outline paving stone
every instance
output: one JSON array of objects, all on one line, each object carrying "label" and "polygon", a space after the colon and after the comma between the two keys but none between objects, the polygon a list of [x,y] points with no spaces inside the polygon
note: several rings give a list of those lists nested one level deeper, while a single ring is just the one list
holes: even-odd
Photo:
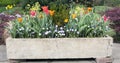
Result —
[{"label": "paving stone", "polygon": [[0,45],[0,63],[2,61],[6,61],[7,59],[6,53],[6,49],[5,45]]},{"label": "paving stone", "polygon": [[10,63],[8,62],[0,62],[1,63]]},{"label": "paving stone", "polygon": [[120,59],[116,59],[112,61],[114,62],[112,63],[120,63]]},{"label": "paving stone", "polygon": [[120,43],[114,43],[113,48],[113,58],[116,59],[120,59]]}]

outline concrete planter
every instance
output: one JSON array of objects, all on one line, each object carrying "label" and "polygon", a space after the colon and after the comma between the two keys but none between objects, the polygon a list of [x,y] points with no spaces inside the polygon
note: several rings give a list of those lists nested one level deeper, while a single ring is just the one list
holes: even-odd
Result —
[{"label": "concrete planter", "polygon": [[17,39],[9,38],[6,40],[7,51],[7,55],[8,59],[64,59],[69,58],[67,59],[76,58],[102,58],[111,57],[112,53],[112,51],[113,39],[110,37],[104,37],[102,38],[43,38],[29,39],[31,38],[27,39],[19,39],[21,38]]}]

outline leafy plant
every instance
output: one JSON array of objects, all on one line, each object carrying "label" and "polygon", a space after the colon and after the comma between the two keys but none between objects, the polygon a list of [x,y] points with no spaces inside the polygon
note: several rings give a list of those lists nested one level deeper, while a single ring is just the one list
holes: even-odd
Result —
[{"label": "leafy plant", "polygon": [[[76,29],[79,34],[78,34],[74,32],[75,33],[74,35],[70,35],[73,36],[77,34],[78,35],[80,36],[78,37],[102,37],[108,35],[112,35],[110,36],[114,35],[114,31],[110,28],[109,27],[110,22],[109,24],[109,22],[105,22],[99,14],[93,13],[89,13],[87,14],[86,14],[81,17],[75,18],[77,19],[69,20],[71,21],[67,24],[69,29]],[[74,25],[73,23],[74,21]]]},{"label": "leafy plant", "polygon": [[70,18],[72,19],[69,19],[69,22],[64,26],[60,27],[57,25],[53,24],[51,19],[49,19],[43,12],[42,14],[43,18],[41,19],[36,18],[38,17],[34,18],[30,18],[29,16],[29,19],[25,18],[24,17],[22,22],[16,21],[18,20],[12,21],[12,25],[14,26],[10,31],[11,34],[13,38],[56,38],[56,37],[58,38],[71,37],[69,38],[74,37],[103,37],[109,35],[110,35],[114,32],[113,31],[110,27],[109,29],[109,22],[104,22],[104,21],[101,17],[100,15],[92,13],[87,14],[82,17],[81,17],[74,19]]}]

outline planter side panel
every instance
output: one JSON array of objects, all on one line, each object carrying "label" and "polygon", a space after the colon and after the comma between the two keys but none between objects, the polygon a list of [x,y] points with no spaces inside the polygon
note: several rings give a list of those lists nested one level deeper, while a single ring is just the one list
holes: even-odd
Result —
[{"label": "planter side panel", "polygon": [[44,39],[16,39],[8,38],[6,41],[7,51],[8,59],[56,59],[73,58],[95,58],[111,56],[112,54],[112,38],[64,38],[48,39],[50,38]]}]

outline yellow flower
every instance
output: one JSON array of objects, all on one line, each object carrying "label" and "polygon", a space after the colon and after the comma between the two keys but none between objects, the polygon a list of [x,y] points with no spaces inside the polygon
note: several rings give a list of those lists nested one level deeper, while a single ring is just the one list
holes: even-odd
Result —
[{"label": "yellow flower", "polygon": [[76,14],[72,14],[72,18],[75,19],[76,18]]},{"label": "yellow flower", "polygon": [[7,11],[8,9],[12,9],[13,7],[13,5],[7,5],[6,7]]},{"label": "yellow flower", "polygon": [[87,7],[89,8],[87,9],[89,12],[93,10],[92,9],[91,7]]},{"label": "yellow flower", "polygon": [[19,20],[17,21],[21,23],[23,19],[20,17],[16,19]]},{"label": "yellow flower", "polygon": [[68,21],[67,17],[65,20],[64,18],[64,22],[67,23]]},{"label": "yellow flower", "polygon": [[54,10],[49,10],[50,15],[53,16],[55,12]]}]

